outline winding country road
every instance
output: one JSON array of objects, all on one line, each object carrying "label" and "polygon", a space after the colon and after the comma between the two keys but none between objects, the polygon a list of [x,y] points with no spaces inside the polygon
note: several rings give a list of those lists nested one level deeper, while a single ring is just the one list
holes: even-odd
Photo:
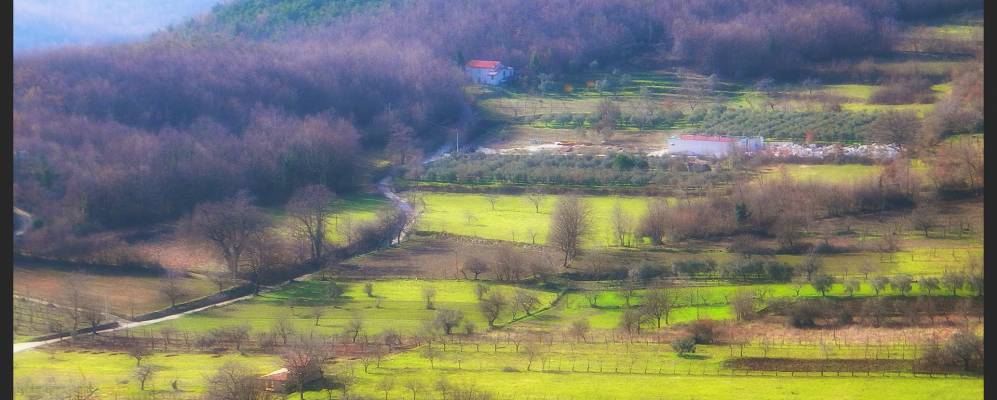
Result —
[{"label": "winding country road", "polygon": [[[393,204],[405,213],[407,221],[397,239],[393,239],[391,244],[394,245],[404,240],[408,233],[414,225],[419,213],[408,200],[400,196],[394,191],[393,182],[394,174],[389,174],[376,183],[377,190],[385,197],[392,201]],[[422,162],[424,166],[446,155],[450,148],[449,144],[441,147],[427,157]]]},{"label": "winding country road", "polygon": [[[212,304],[202,307],[154,319],[137,322],[129,322],[121,323],[117,326],[97,331],[98,334],[148,325],[179,318],[181,316],[197,312],[216,307],[222,306],[253,297],[253,294],[244,296]],[[13,344],[13,353],[17,353],[21,351],[32,349],[40,346],[65,340],[71,337],[65,337],[41,341],[17,343]]]}]

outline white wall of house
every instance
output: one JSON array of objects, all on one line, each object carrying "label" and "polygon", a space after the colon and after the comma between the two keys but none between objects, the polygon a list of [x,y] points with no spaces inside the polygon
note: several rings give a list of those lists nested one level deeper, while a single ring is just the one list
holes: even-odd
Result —
[{"label": "white wall of house", "polygon": [[764,140],[761,136],[755,137],[745,137],[737,138],[733,141],[690,140],[674,136],[668,139],[668,150],[670,154],[683,154],[703,156],[723,157],[728,155],[736,148],[751,152],[760,151],[764,146]]},{"label": "white wall of house", "polygon": [[465,67],[466,72],[471,78],[474,83],[492,85],[498,85],[506,81],[513,73],[513,68],[502,66],[501,65],[494,69]]},{"label": "white wall of house", "polygon": [[668,150],[670,154],[683,154],[705,156],[723,157],[729,154],[733,148],[733,142],[706,141],[694,140],[686,140],[676,137],[671,137],[668,142]]}]

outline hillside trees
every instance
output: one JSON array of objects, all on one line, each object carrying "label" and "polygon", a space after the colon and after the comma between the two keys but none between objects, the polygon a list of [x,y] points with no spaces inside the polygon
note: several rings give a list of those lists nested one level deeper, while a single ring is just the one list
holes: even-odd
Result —
[{"label": "hillside trees", "polygon": [[140,44],[60,50],[18,57],[15,70],[15,147],[21,155],[14,169],[18,205],[34,211],[45,210],[47,222],[91,229],[128,227],[174,219],[190,211],[198,203],[226,198],[245,188],[264,205],[280,204],[297,188],[318,183],[342,193],[353,189],[363,176],[362,147],[381,148],[390,136],[390,126],[381,123],[389,105],[393,120],[412,129],[414,138],[429,145],[443,139],[437,126],[457,125],[467,109],[455,67],[434,58],[423,45],[374,40],[299,40],[268,44],[206,36],[199,40],[163,35]]}]

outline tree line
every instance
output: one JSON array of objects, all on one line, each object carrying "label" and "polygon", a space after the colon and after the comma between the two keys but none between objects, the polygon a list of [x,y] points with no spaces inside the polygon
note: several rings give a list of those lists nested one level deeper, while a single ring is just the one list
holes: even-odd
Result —
[{"label": "tree line", "polygon": [[612,153],[602,156],[586,155],[568,156],[544,154],[526,155],[491,155],[473,153],[440,159],[427,166],[419,179],[426,181],[456,183],[493,183],[500,182],[520,184],[597,185],[625,185],[629,186],[702,184],[706,183],[719,184],[730,180],[732,173],[728,170],[693,172],[684,160],[636,154]]}]

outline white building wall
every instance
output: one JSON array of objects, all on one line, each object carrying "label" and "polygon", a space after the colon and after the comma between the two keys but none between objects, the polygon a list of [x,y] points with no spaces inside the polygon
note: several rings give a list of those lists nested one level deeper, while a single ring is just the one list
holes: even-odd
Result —
[{"label": "white building wall", "polygon": [[465,68],[465,70],[469,75],[474,83],[493,85],[498,85],[502,83],[511,76],[513,72],[512,68],[504,67],[500,67],[495,75],[491,75],[492,69],[476,68]]},{"label": "white building wall", "polygon": [[723,157],[728,155],[734,150],[735,146],[746,151],[754,152],[761,150],[764,146],[764,140],[761,136],[755,137],[738,138],[736,141],[729,142],[702,140],[686,140],[679,137],[675,137],[669,138],[668,145],[668,150],[670,154],[685,154],[703,156]]},{"label": "white building wall", "polygon": [[670,154],[684,154],[721,157],[730,153],[733,147],[733,142],[707,141],[684,140],[680,138],[670,138],[668,150]]}]

